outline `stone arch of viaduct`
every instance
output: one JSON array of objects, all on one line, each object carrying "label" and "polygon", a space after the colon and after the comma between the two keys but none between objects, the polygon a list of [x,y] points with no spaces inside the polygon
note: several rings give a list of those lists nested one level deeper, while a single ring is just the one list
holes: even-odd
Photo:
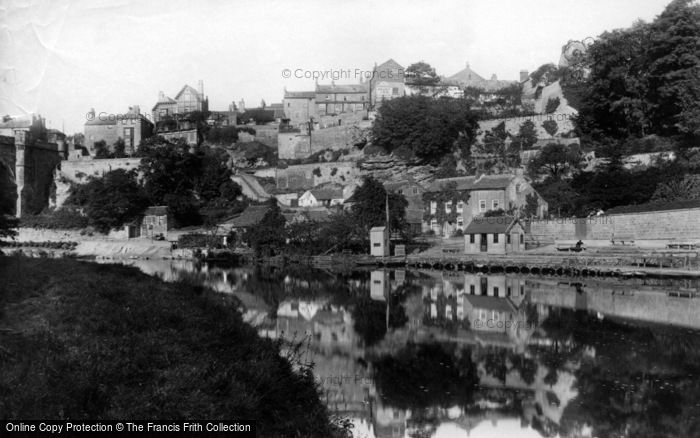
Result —
[{"label": "stone arch of viaduct", "polygon": [[14,200],[14,206],[0,206],[4,209],[10,209],[9,213],[19,217],[26,215],[39,213],[48,206],[52,188],[54,171],[61,161],[60,153],[56,144],[50,143],[37,139],[31,139],[29,132],[22,130],[15,130],[14,137],[6,136],[0,136],[0,189],[3,193],[12,192],[9,198]]}]

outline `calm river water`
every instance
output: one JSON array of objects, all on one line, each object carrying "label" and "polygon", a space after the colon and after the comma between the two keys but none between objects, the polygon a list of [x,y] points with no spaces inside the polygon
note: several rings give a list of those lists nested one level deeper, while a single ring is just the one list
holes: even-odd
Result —
[{"label": "calm river water", "polygon": [[688,281],[580,279],[507,275],[485,275],[432,271],[374,270],[339,273],[301,268],[244,267],[226,268],[176,261],[127,261],[147,272],[172,281],[187,275],[220,292],[237,296],[241,300],[245,320],[257,327],[262,336],[303,343],[302,360],[314,363],[314,371],[330,411],[353,420],[355,437],[602,437],[700,437],[700,283]]}]

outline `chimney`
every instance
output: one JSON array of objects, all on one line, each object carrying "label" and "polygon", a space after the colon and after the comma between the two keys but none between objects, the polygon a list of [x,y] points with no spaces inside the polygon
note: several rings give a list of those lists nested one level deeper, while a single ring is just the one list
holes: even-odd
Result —
[{"label": "chimney", "polygon": [[241,99],[239,102],[239,111],[241,112],[245,112],[245,104],[244,99]]},{"label": "chimney", "polygon": [[466,69],[469,69],[470,67],[470,65],[468,61],[466,63]]},{"label": "chimney", "polygon": [[140,107],[137,105],[132,105],[134,106],[130,107],[130,111],[131,113],[136,115],[140,115]]},{"label": "chimney", "polygon": [[497,80],[497,76],[496,74],[492,74],[491,79],[491,80],[495,81]]},{"label": "chimney", "polygon": [[158,96],[158,100],[160,101],[164,100],[165,96],[163,91],[159,91]]},{"label": "chimney", "polygon": [[203,81],[200,79],[198,82],[198,93],[199,93],[201,98],[203,99],[204,98],[203,85]]},{"label": "chimney", "polygon": [[529,74],[528,70],[521,70],[520,73],[520,82],[524,82],[528,80],[529,76]]}]

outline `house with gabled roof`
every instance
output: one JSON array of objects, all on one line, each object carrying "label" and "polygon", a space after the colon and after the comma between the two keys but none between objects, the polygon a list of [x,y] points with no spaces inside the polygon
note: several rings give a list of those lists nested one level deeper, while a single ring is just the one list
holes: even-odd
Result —
[{"label": "house with gabled roof", "polygon": [[384,100],[390,100],[405,95],[405,68],[392,59],[390,59],[379,65],[375,64],[372,70],[372,76],[369,82],[369,91],[371,104],[376,107]]},{"label": "house with gabled roof", "polygon": [[313,189],[308,190],[299,197],[298,203],[299,207],[319,207],[321,206],[328,207],[336,205],[342,205],[345,199],[342,187],[318,187]]},{"label": "house with gabled roof", "polygon": [[439,179],[434,180],[427,189],[423,197],[424,203],[424,213],[427,220],[427,226],[437,234],[448,237],[458,230],[464,231],[467,225],[476,217],[482,217],[486,212],[501,210],[514,214],[524,212],[528,202],[532,203],[536,202],[536,211],[534,215],[538,217],[544,217],[548,210],[548,204],[537,192],[522,174],[502,174],[496,175],[467,176]]},{"label": "house with gabled roof", "polygon": [[523,251],[525,247],[524,241],[525,229],[517,218],[510,216],[492,216],[490,217],[478,217],[473,219],[464,231],[465,247],[465,254],[508,254]]},{"label": "house with gabled roof", "polygon": [[196,144],[199,140],[199,133],[197,127],[196,121],[192,120],[191,115],[195,112],[208,112],[208,98],[204,96],[203,87],[203,80],[198,81],[198,89],[185,84],[180,91],[176,94],[175,98],[168,97],[160,90],[158,100],[152,109],[155,126],[156,134],[160,135],[169,140],[173,140],[179,138],[184,138],[188,144]]}]

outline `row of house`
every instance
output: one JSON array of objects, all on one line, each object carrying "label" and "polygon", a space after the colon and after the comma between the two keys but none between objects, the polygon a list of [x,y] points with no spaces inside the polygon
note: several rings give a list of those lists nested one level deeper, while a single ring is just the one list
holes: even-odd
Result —
[{"label": "row of house", "polygon": [[[390,100],[402,96],[419,94],[435,97],[445,96],[454,97],[461,97],[465,87],[478,88],[490,93],[517,83],[519,81],[503,81],[492,75],[491,79],[485,79],[471,69],[468,63],[464,69],[447,78],[441,78],[436,85],[417,85],[412,77],[406,75],[406,69],[394,60],[390,59],[379,65],[375,63],[370,77],[366,82],[361,75],[359,84],[344,84],[316,85],[314,91],[288,91],[285,87],[283,105],[285,118],[289,119],[291,125],[297,127],[308,125],[323,116],[362,112],[380,105],[383,100]],[[528,71],[521,71],[521,79],[528,76]]]}]

